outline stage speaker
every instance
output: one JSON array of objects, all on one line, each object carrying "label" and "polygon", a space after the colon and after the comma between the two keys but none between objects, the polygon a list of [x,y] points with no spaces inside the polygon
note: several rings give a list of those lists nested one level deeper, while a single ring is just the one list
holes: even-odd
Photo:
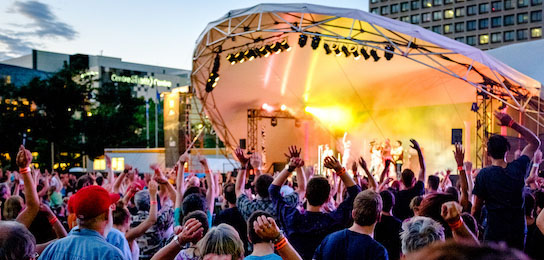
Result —
[{"label": "stage speaker", "polygon": [[184,122],[185,105],[181,103],[181,93],[174,92],[169,94],[165,93],[164,100],[164,129],[165,161],[165,167],[170,168],[174,166],[181,154],[185,152],[186,148],[186,143],[185,139],[184,126],[186,122]]},{"label": "stage speaker", "polygon": [[241,149],[246,149],[246,139],[239,139],[239,145]]},{"label": "stage speaker", "polygon": [[451,140],[451,144],[458,144],[456,143],[462,144],[463,134],[462,129],[452,129]]}]

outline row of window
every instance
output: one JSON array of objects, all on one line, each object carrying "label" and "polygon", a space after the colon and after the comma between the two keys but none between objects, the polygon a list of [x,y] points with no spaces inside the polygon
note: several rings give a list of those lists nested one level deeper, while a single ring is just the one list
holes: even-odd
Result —
[{"label": "row of window", "polygon": [[521,29],[516,31],[512,30],[511,31],[499,32],[488,34],[474,35],[463,37],[456,37],[455,40],[474,46],[475,44],[484,45],[491,43],[496,43],[514,41],[517,37],[517,40],[527,40],[529,37],[529,32],[531,38],[542,38],[542,28],[532,28],[530,29]]},{"label": "row of window", "polygon": [[[417,10],[421,7],[423,9],[441,5],[436,2],[442,3],[442,0],[414,0],[410,2],[403,2],[399,4],[393,4],[389,6],[383,6],[379,9],[376,7],[369,10],[373,13],[384,15],[393,14],[401,12],[406,12],[412,10]],[[504,10],[514,9],[516,1],[514,0],[505,0],[503,1],[496,1],[489,3],[483,3],[476,5],[472,5],[466,6],[466,13],[468,16],[492,12],[496,12]],[[455,17],[461,17],[465,15],[465,7],[455,8]],[[529,0],[517,0],[517,8],[529,7]],[[531,0],[531,5],[541,5],[543,0]],[[454,8],[445,11],[451,12],[453,18]]]},{"label": "row of window", "polygon": [[[542,21],[542,10],[538,11],[534,11],[530,13],[530,17],[528,12],[516,14],[501,16],[494,17],[490,18],[485,18],[477,20],[471,20],[466,22],[466,30],[469,31],[480,29],[494,28],[502,26],[510,26],[516,24],[516,17],[517,19],[517,24],[525,24],[529,22],[538,22]],[[414,24],[425,23],[433,21],[437,21],[442,19],[442,11],[436,11],[436,12],[428,13],[419,14],[408,16],[404,16],[400,17],[401,21]],[[444,12],[444,19],[448,19],[446,14],[448,13]],[[465,23],[460,22],[455,25],[459,24],[463,25]]]}]

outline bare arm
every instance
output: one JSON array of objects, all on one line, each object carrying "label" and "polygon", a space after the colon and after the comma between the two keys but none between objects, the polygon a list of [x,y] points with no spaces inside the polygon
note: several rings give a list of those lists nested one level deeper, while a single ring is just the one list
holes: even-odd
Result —
[{"label": "bare arm", "polygon": [[273,181],[271,185],[280,186],[280,187],[284,184],[287,179],[295,169],[297,164],[297,161],[301,161],[301,159],[299,158],[291,158],[289,162],[289,163],[288,167],[283,169],[276,177]]},{"label": "bare arm", "polygon": [[[39,200],[35,185],[31,171],[29,167],[32,160],[32,156],[30,151],[25,149],[22,144],[17,155],[16,162],[20,169],[20,174],[23,179],[24,183],[24,189],[26,201],[26,206],[24,210],[17,216],[16,221],[21,223],[27,227],[29,227],[39,211]],[[15,185],[19,185],[18,183]]]},{"label": "bare arm", "polygon": [[470,231],[466,225],[462,220],[460,214],[462,211],[462,207],[458,203],[454,202],[447,202],[442,205],[441,215],[443,219],[448,223],[452,231],[453,236],[455,240],[461,240],[470,241],[475,244],[479,244],[479,242],[475,235]]},{"label": "bare arm", "polygon": [[177,240],[173,240],[167,245],[158,251],[151,259],[155,260],[174,259],[179,252],[186,243],[195,243],[202,238],[203,234],[203,230],[202,225],[199,221],[194,218],[190,218],[185,224],[180,234],[178,234]]},{"label": "bare arm", "polygon": [[148,183],[150,196],[150,211],[147,219],[145,220],[137,226],[128,230],[125,235],[126,238],[129,244],[135,239],[139,237],[145,233],[148,229],[154,225],[157,220],[157,193],[158,183],[153,180]]},{"label": "bare arm", "polygon": [[353,179],[349,176],[336,158],[329,156],[330,157],[326,157],[324,162],[324,166],[330,169],[333,169],[335,172],[340,178],[346,187],[347,188],[351,187],[356,185]]},{"label": "bare arm", "polygon": [[57,218],[51,210],[50,207],[42,203],[40,206],[40,211],[45,212],[47,215],[48,220],[52,227],[55,233],[57,238],[62,238],[67,236],[67,232],[66,231],[59,220]]},{"label": "bare arm", "polygon": [[268,218],[261,214],[253,224],[255,232],[258,236],[265,240],[277,240],[275,247],[282,259],[287,260],[303,260],[300,256],[294,249],[283,235],[282,235],[273,218],[268,217]]},{"label": "bare arm", "polygon": [[474,200],[471,212],[471,215],[474,216],[477,220],[480,219],[481,211],[482,208],[484,203],[484,200],[480,199],[477,195],[475,195],[473,196]]},{"label": "bare arm", "polygon": [[243,194],[243,190],[246,184],[246,180],[247,176],[246,175],[248,174],[247,169],[249,161],[249,158],[245,157],[244,154],[244,150],[239,148],[237,148],[235,152],[235,154],[239,161],[241,165],[241,169],[238,173],[236,180],[235,189],[236,196],[237,198],[241,196]]},{"label": "bare arm", "polygon": [[415,149],[418,154],[418,155],[420,170],[418,177],[418,181],[426,182],[425,181],[425,177],[426,167],[423,155],[419,144],[416,140],[412,139],[410,139],[410,141],[412,144],[411,148]]},{"label": "bare arm", "polygon": [[112,189],[113,193],[120,193],[119,190],[120,186],[127,174],[124,170],[115,180]]},{"label": "bare arm", "polygon": [[536,221],[536,224],[541,233],[543,233],[544,235],[544,210],[542,210],[539,214]]},{"label": "bare arm", "polygon": [[175,208],[181,208],[182,201],[184,192],[185,192],[186,187],[185,186],[185,180],[184,176],[185,172],[184,173],[185,168],[185,164],[186,160],[180,158],[181,159],[177,162],[177,166],[176,187],[176,193]]},{"label": "bare arm", "polygon": [[297,178],[298,189],[299,199],[300,199],[304,198],[306,190],[306,186],[307,182],[306,175],[304,171],[304,167],[298,167],[296,168]]},{"label": "bare arm", "polygon": [[372,190],[377,191],[378,186],[373,176],[368,169],[366,162],[361,156],[359,159],[359,163],[362,168],[367,176],[368,180],[369,188],[374,189]]},{"label": "bare arm", "polygon": [[205,172],[205,176],[207,184],[206,198],[208,207],[209,210],[211,215],[213,215],[215,200],[215,196],[216,192],[215,190],[216,186],[214,182],[214,178],[212,173],[211,173],[205,157],[200,155],[199,160],[200,162],[204,168]]},{"label": "bare arm", "polygon": [[531,131],[527,128],[517,123],[507,114],[496,111],[494,114],[499,121],[502,126],[508,126],[519,133],[529,144],[524,148],[522,152],[522,156],[525,155],[532,159],[535,152],[540,146],[540,141],[536,135]]}]

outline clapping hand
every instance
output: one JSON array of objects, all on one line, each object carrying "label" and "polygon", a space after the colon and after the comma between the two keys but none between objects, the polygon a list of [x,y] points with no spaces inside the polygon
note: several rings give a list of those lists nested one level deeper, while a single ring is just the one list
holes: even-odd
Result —
[{"label": "clapping hand", "polygon": [[284,154],[288,159],[293,158],[299,158],[302,149],[297,149],[297,147],[295,146],[289,146],[288,151],[289,149],[289,154]]},{"label": "clapping hand", "polygon": [[464,164],[464,158],[465,152],[462,145],[460,143],[456,143],[458,144],[455,144],[455,150],[453,151],[454,157],[457,163],[457,166],[463,166]]},{"label": "clapping hand", "polygon": [[325,167],[333,170],[336,172],[340,172],[342,169],[342,167],[340,163],[336,158],[332,156],[329,156],[324,159],[324,165]]},{"label": "clapping hand", "polygon": [[249,162],[249,158],[244,155],[244,150],[240,148],[238,148],[235,150],[235,154],[239,162],[241,163],[242,167],[247,166],[248,162]]}]

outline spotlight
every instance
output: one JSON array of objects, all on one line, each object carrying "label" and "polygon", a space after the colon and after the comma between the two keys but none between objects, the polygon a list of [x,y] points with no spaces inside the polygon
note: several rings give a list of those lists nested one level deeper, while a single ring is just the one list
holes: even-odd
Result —
[{"label": "spotlight", "polygon": [[319,44],[321,40],[319,36],[314,36],[312,39],[311,46],[313,50],[316,50],[319,46]]},{"label": "spotlight", "polygon": [[277,42],[276,42],[272,45],[271,50],[277,54],[281,52],[281,50],[282,50],[280,46],[281,46],[281,44]]},{"label": "spotlight", "polygon": [[280,108],[281,111],[285,111],[287,109],[286,105],[282,104]]},{"label": "spotlight", "polygon": [[214,59],[213,67],[212,70],[213,72],[217,72],[219,70],[220,64],[220,58],[218,54],[217,54],[215,58]]},{"label": "spotlight", "polygon": [[262,47],[258,49],[258,52],[260,56],[268,57],[271,53],[272,51],[269,45],[263,45]]},{"label": "spotlight", "polygon": [[368,60],[370,57],[370,56],[364,48],[361,48],[361,55],[366,59],[364,60]]},{"label": "spotlight", "polygon": [[235,55],[235,59],[240,63],[243,63],[245,61],[244,52],[240,52]]},{"label": "spotlight", "polygon": [[306,45],[308,36],[303,34],[301,34],[299,38],[299,39],[298,43],[301,48],[302,48]]},{"label": "spotlight", "polygon": [[261,108],[266,111],[268,112],[272,112],[274,111],[274,107],[271,106],[266,103],[264,103]]},{"label": "spotlight", "polygon": [[277,126],[278,123],[277,118],[273,117],[272,119],[271,117],[271,126],[273,127]]},{"label": "spotlight", "polygon": [[288,39],[283,39],[285,40],[281,42],[280,47],[283,51],[290,51],[291,49],[291,48],[288,43],[287,40]]},{"label": "spotlight", "polygon": [[227,58],[227,59],[232,65],[236,63],[237,61],[236,57],[235,59],[235,54],[232,54],[232,53],[228,55]]},{"label": "spotlight", "polygon": [[394,51],[394,47],[390,45],[386,45],[388,46],[385,46],[385,49],[389,51],[391,52],[387,52],[387,51],[384,53],[384,58],[385,56],[386,60],[391,60],[394,55],[393,53]]},{"label": "spotlight", "polygon": [[346,46],[342,46],[341,51],[342,49],[342,51],[345,55],[347,57],[351,56],[349,55],[351,54]]},{"label": "spotlight", "polygon": [[206,84],[206,89],[205,87],[206,92],[211,92],[216,86],[218,82],[219,78],[219,74],[216,72],[211,72]]},{"label": "spotlight", "polygon": [[341,52],[339,48],[338,44],[334,43],[333,45],[332,43],[332,48],[336,55],[336,56],[340,56],[341,54]]},{"label": "spotlight", "polygon": [[357,45],[356,47],[355,45],[354,50],[350,50],[350,51],[353,55],[355,60],[359,60],[360,58],[360,56],[359,51]]},{"label": "spotlight", "polygon": [[251,61],[257,57],[257,56],[256,52],[252,49],[247,50],[244,54],[244,56],[247,60]]},{"label": "spotlight", "polygon": [[376,63],[380,58],[377,53],[376,50],[372,49],[370,52],[370,54],[373,58]]},{"label": "spotlight", "polygon": [[332,52],[328,44],[326,42],[323,46],[325,51],[327,55],[331,53]]}]

